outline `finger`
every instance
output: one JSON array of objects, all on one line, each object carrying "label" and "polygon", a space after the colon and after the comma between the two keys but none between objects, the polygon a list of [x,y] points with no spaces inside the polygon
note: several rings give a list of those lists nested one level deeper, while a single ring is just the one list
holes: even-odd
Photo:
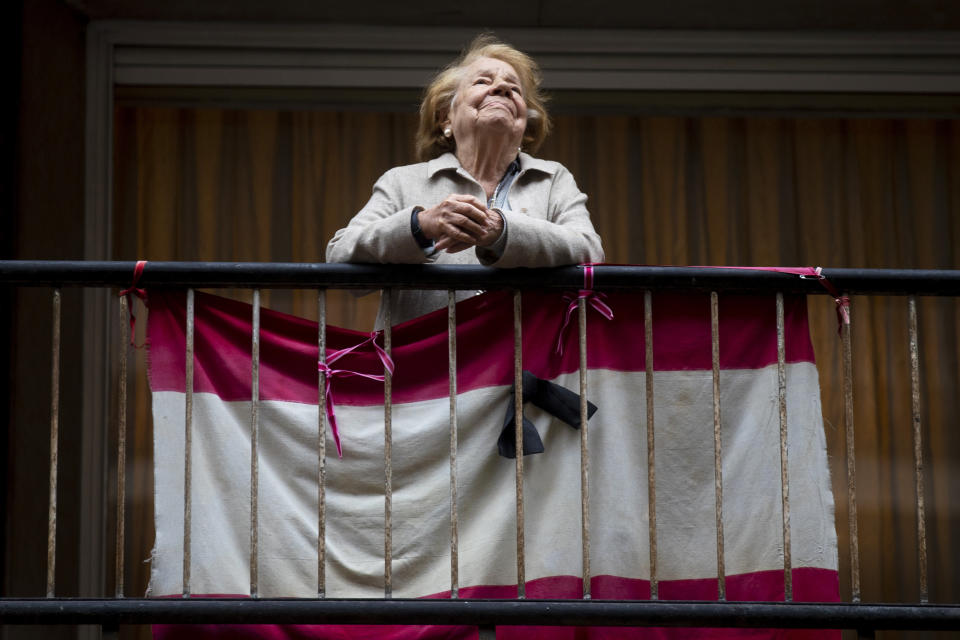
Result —
[{"label": "finger", "polygon": [[439,250],[444,250],[456,245],[473,246],[477,244],[477,240],[468,235],[460,233],[455,235],[445,234],[436,240],[434,246]]},{"label": "finger", "polygon": [[483,237],[486,233],[484,228],[474,223],[469,223],[462,220],[460,224],[453,224],[448,228],[443,229],[443,235],[452,237],[455,241],[468,242],[474,243]]},{"label": "finger", "polygon": [[433,246],[439,251],[446,251],[450,253],[456,253],[476,245],[475,243],[469,242],[459,242],[449,238],[445,238],[437,243]]},{"label": "finger", "polygon": [[490,209],[485,209],[484,227],[488,233],[493,233],[499,236],[504,224],[502,215],[497,211]]},{"label": "finger", "polygon": [[435,239],[436,244],[445,240],[449,243],[453,242],[463,242],[471,244],[475,244],[478,240],[479,235],[473,235],[454,225],[444,225],[441,229],[441,231]]},{"label": "finger", "polygon": [[474,207],[481,211],[486,211],[486,202],[475,196],[468,194],[451,194],[450,199],[470,204]]},{"label": "finger", "polygon": [[446,249],[446,252],[451,254],[460,252],[470,248],[474,246],[473,244],[462,243],[458,243]]},{"label": "finger", "polygon": [[483,221],[479,222],[459,213],[449,213],[444,216],[444,220],[440,228],[442,235],[450,235],[457,239],[462,241],[475,240],[482,236],[487,229]]},{"label": "finger", "polygon": [[464,196],[462,200],[451,199],[447,201],[449,211],[455,212],[474,221],[475,223],[483,225],[487,217],[486,208],[478,199],[472,196]]}]

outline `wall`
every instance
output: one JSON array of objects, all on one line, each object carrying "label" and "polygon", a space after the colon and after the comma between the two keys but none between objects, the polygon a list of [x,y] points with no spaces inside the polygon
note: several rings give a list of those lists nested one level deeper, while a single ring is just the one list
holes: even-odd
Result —
[{"label": "wall", "polygon": [[[4,213],[2,250],[5,257],[21,259],[78,259],[83,257],[83,168],[85,19],[65,3],[54,0],[30,0],[8,10],[20,15],[10,24],[22,46],[7,59],[19,60],[19,98],[12,121],[18,122],[13,183],[7,182],[9,174],[4,170],[4,187],[11,183],[16,192],[3,194]],[[6,426],[6,502],[3,596],[41,596],[45,593],[46,567],[46,532],[51,378],[49,348],[51,332],[51,299],[49,290],[21,290],[9,296],[14,313],[5,315],[10,326],[2,328],[10,367],[4,367],[9,398]],[[60,451],[76,451],[79,441],[80,381],[78,364],[80,360],[80,291],[64,290]],[[57,595],[75,595],[77,586],[77,553],[72,544],[78,521],[77,497],[78,456],[62,455],[61,459],[58,520]],[[74,629],[4,628],[5,637],[74,637]]]}]

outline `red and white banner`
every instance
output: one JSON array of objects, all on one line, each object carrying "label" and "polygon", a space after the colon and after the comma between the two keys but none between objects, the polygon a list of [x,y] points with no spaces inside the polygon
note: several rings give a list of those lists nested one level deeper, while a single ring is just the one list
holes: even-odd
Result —
[{"label": "red and white banner", "polygon": [[[657,578],[660,599],[715,600],[718,594],[710,303],[706,293],[653,294]],[[775,302],[772,295],[721,295],[719,320],[724,552],[727,600],[783,601],[785,597]],[[594,599],[649,599],[650,589],[644,314],[643,295],[615,292],[604,299],[616,315],[609,320],[592,308],[588,312],[588,399],[599,408],[588,423],[591,593]],[[191,594],[248,594],[250,586],[251,306],[197,292],[192,445]],[[258,578],[259,597],[316,597],[318,509],[318,324],[264,309],[261,314],[260,371]],[[457,305],[459,598],[514,598],[517,593],[515,463],[496,450],[513,384],[513,300],[509,292],[478,295]],[[393,327],[392,505],[393,597],[449,597],[450,582],[450,452],[446,309]],[[384,384],[362,376],[333,376],[330,393],[344,453],[340,459],[329,436],[326,466],[326,596],[382,598],[384,590]],[[803,297],[785,298],[790,529],[793,600],[838,601],[837,543],[817,377]],[[582,593],[580,433],[530,403],[524,411],[542,438],[545,452],[524,458],[526,597],[531,598],[580,598]],[[185,293],[150,291],[150,367],[155,439],[156,545],[152,560],[150,595],[174,595],[182,592],[185,376]],[[558,294],[523,294],[523,369],[579,394],[576,318],[564,331],[569,301]],[[476,628],[261,626],[244,630],[266,638],[386,637],[391,638],[476,637]],[[331,366],[342,371],[382,376],[384,367],[369,335],[328,326],[327,354],[368,341]],[[690,630],[517,628],[499,630],[499,637],[686,637]],[[222,625],[192,628],[156,627],[160,637],[235,637],[241,627]],[[823,637],[822,631],[703,630],[700,637]]]}]

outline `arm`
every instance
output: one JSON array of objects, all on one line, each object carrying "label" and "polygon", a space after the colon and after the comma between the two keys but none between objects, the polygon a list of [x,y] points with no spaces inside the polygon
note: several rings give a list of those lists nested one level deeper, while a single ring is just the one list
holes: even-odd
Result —
[{"label": "arm", "polygon": [[326,262],[401,263],[421,263],[431,261],[414,239],[411,232],[410,221],[415,205],[404,203],[395,182],[397,178],[393,171],[388,171],[374,184],[372,196],[363,209],[352,218],[347,226],[337,231],[326,247]]},{"label": "arm", "polygon": [[543,206],[547,209],[542,217],[511,211],[502,211],[506,229],[506,239],[500,257],[478,248],[477,255],[483,264],[502,268],[519,267],[546,267],[591,262],[603,262],[604,256],[601,241],[592,224],[586,205],[587,197],[578,188],[571,174],[562,166],[553,176],[548,200]]}]

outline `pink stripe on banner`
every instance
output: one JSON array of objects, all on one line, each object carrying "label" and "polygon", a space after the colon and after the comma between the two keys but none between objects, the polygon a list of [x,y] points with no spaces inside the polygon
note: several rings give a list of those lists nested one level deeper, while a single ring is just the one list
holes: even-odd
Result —
[{"label": "pink stripe on banner", "polygon": [[[196,341],[195,392],[213,392],[226,401],[250,399],[251,306],[209,294],[196,293]],[[462,391],[513,383],[512,295],[508,292],[493,292],[458,303],[458,388]],[[261,311],[260,399],[317,403],[317,323],[266,309]],[[396,364],[392,401],[400,403],[446,397],[448,393],[446,311],[441,309],[393,328],[393,357]],[[711,370],[710,307],[708,294],[663,292],[653,295],[655,370]],[[773,295],[725,295],[720,298],[720,366],[726,369],[757,369],[776,363],[775,303]],[[633,293],[610,293],[606,299],[616,316],[609,320],[592,310],[588,311],[588,365],[592,370],[644,371],[643,297]],[[566,331],[563,356],[555,354],[567,304],[560,293],[525,293],[523,297],[524,368],[547,380],[578,369],[577,331]],[[150,377],[152,391],[184,391],[185,297],[182,292],[150,291],[149,341],[151,350]],[[805,296],[785,297],[786,353],[787,362],[814,362],[807,321]],[[359,376],[335,381],[336,404],[367,405],[383,403],[382,385]],[[371,344],[338,360],[338,367],[370,375],[383,374],[383,366]],[[368,334],[328,326],[327,350],[347,349],[367,339]]]},{"label": "pink stripe on banner", "polygon": [[[153,627],[155,640],[210,640],[222,638],[252,638],[274,640],[366,639],[403,640],[419,640],[474,639],[478,637],[476,627],[456,626],[345,625],[157,625]],[[605,627],[536,627],[505,626],[496,628],[499,640],[573,640],[642,639],[671,640],[694,637],[710,640],[776,639],[789,640],[840,639],[840,631],[811,630]],[[765,571],[727,577],[727,597],[729,601],[784,601],[783,571]],[[837,571],[812,568],[799,568],[792,571],[795,602],[839,602]],[[648,600],[650,595],[649,582],[612,576],[596,576],[591,579],[591,591],[593,599],[612,600]],[[717,601],[717,579],[659,581],[661,600]],[[527,582],[526,590],[527,599],[579,599],[582,595],[581,579],[573,576],[556,576]],[[462,587],[459,592],[460,599],[514,599],[517,593],[515,585]],[[449,598],[449,591],[429,598]]]}]

